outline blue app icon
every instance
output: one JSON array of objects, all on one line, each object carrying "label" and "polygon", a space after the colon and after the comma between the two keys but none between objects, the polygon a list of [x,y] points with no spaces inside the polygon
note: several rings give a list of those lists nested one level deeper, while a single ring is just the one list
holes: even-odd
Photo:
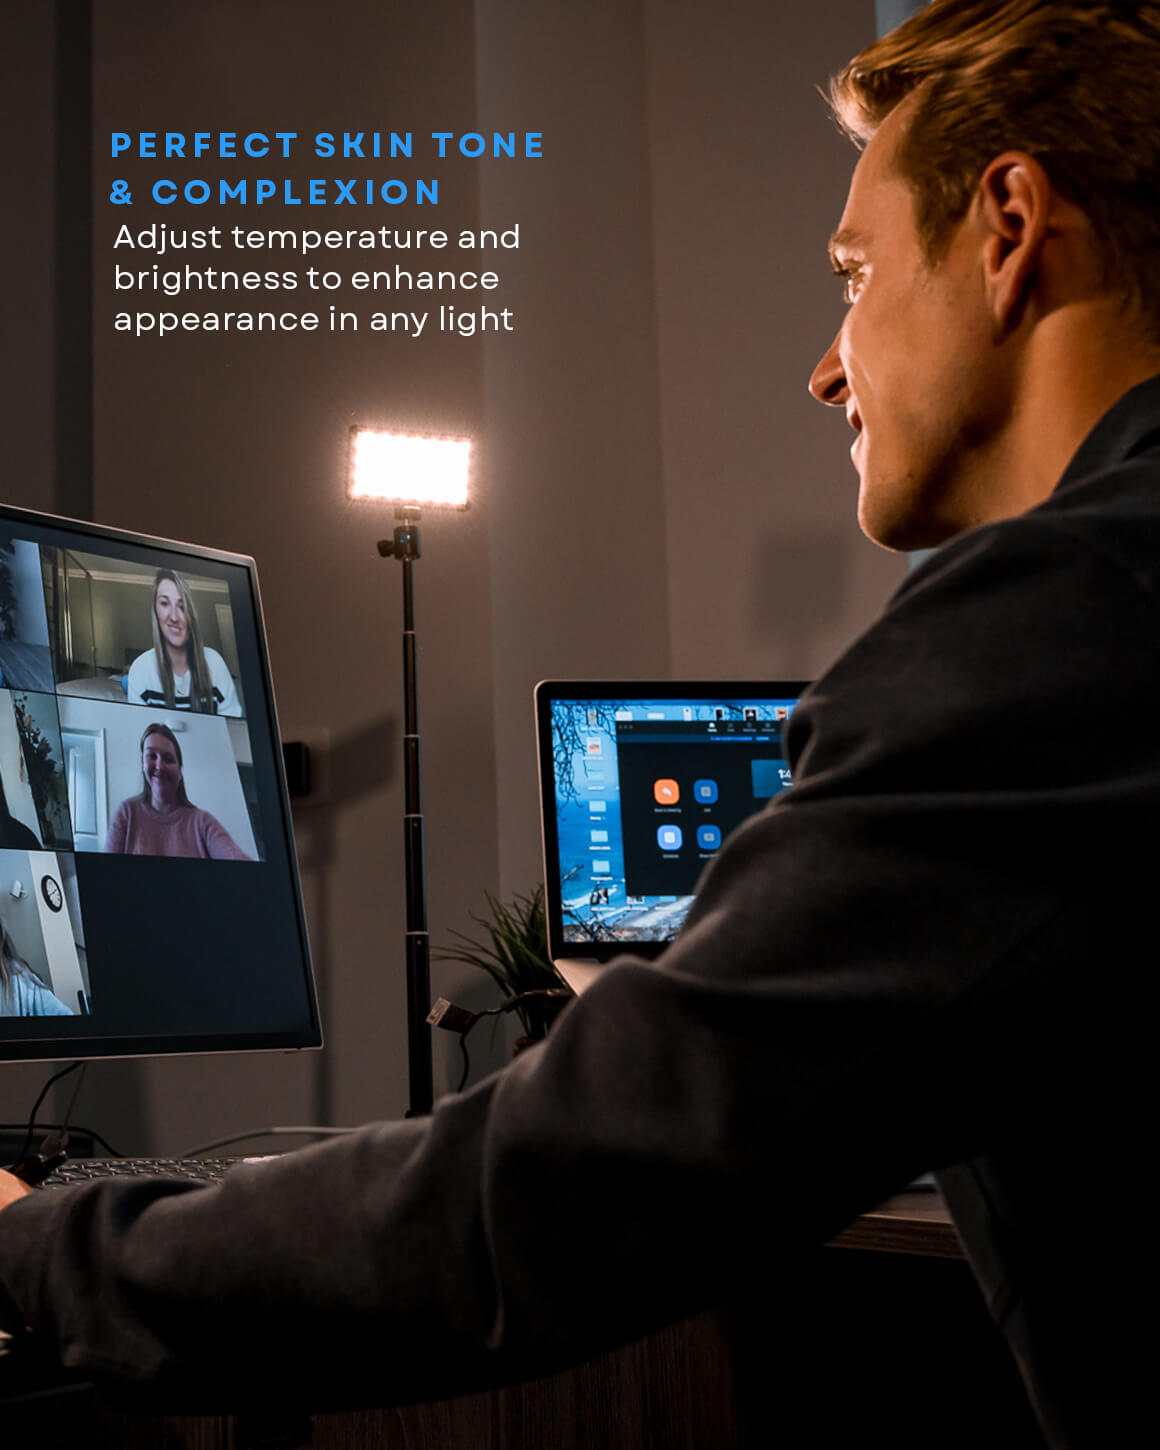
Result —
[{"label": "blue app icon", "polygon": [[715,825],[705,824],[698,827],[697,834],[698,847],[706,851],[714,851],[720,846],[722,837],[720,828]]},{"label": "blue app icon", "polygon": [[672,824],[664,824],[658,828],[657,839],[659,847],[665,851],[672,851],[679,850],[683,843],[683,834],[680,827]]},{"label": "blue app icon", "polygon": [[718,798],[718,790],[717,783],[713,780],[708,778],[695,780],[694,789],[694,799],[700,804],[711,804],[716,802]]}]

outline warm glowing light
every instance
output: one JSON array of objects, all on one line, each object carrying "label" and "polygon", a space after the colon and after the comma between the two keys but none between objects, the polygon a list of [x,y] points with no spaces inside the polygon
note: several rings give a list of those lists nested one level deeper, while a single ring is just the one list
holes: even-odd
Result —
[{"label": "warm glowing light", "polygon": [[437,506],[464,509],[469,505],[468,485],[471,445],[470,440],[406,435],[371,429],[355,428],[352,433],[349,491],[350,498],[370,499],[423,506]]}]

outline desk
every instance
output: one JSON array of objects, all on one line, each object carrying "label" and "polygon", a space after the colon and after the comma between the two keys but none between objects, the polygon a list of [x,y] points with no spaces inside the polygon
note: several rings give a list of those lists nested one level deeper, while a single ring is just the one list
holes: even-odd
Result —
[{"label": "desk", "polygon": [[1005,1347],[988,1319],[938,1194],[906,1193],[855,1221],[827,1246],[803,1254],[792,1275],[779,1269],[776,1283],[757,1285],[750,1302],[696,1316],[571,1371],[510,1388],[398,1409],[318,1415],[310,1440],[254,1441],[247,1426],[226,1417],[189,1418],[122,1415],[77,1392],[55,1401],[12,1406],[5,1419],[6,1444],[61,1450],[244,1450],[249,1445],[312,1445],[313,1450],[733,1450],[740,1445],[768,1450],[853,1450],[888,1434],[892,1450],[1043,1450]]},{"label": "desk", "polygon": [[949,1213],[939,1192],[915,1190],[897,1195],[875,1210],[861,1216],[831,1240],[831,1246],[963,1260],[964,1255]]}]

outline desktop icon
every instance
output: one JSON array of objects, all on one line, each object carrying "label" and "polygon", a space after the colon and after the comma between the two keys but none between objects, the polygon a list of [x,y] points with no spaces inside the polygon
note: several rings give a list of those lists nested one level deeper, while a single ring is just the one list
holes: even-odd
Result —
[{"label": "desktop icon", "polygon": [[716,781],[706,778],[695,781],[694,788],[694,797],[697,802],[703,804],[711,804],[716,802],[718,798],[718,787]]},{"label": "desktop icon", "polygon": [[683,843],[683,834],[680,827],[673,824],[666,824],[659,827],[657,833],[658,846],[664,851],[675,851],[680,849]]},{"label": "desktop icon", "polygon": [[697,842],[700,849],[704,851],[714,851],[718,849],[721,843],[722,835],[719,827],[711,824],[702,824],[697,831]]},{"label": "desktop icon", "polygon": [[676,805],[680,798],[680,792],[678,782],[672,779],[657,779],[654,783],[654,797],[657,803],[663,805]]}]

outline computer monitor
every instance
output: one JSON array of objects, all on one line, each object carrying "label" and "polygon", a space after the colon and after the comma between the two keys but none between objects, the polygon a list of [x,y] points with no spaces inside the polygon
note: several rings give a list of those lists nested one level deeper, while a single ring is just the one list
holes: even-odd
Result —
[{"label": "computer monitor", "polygon": [[0,1061],[314,1047],[321,1039],[254,563],[245,557],[0,506]]}]

